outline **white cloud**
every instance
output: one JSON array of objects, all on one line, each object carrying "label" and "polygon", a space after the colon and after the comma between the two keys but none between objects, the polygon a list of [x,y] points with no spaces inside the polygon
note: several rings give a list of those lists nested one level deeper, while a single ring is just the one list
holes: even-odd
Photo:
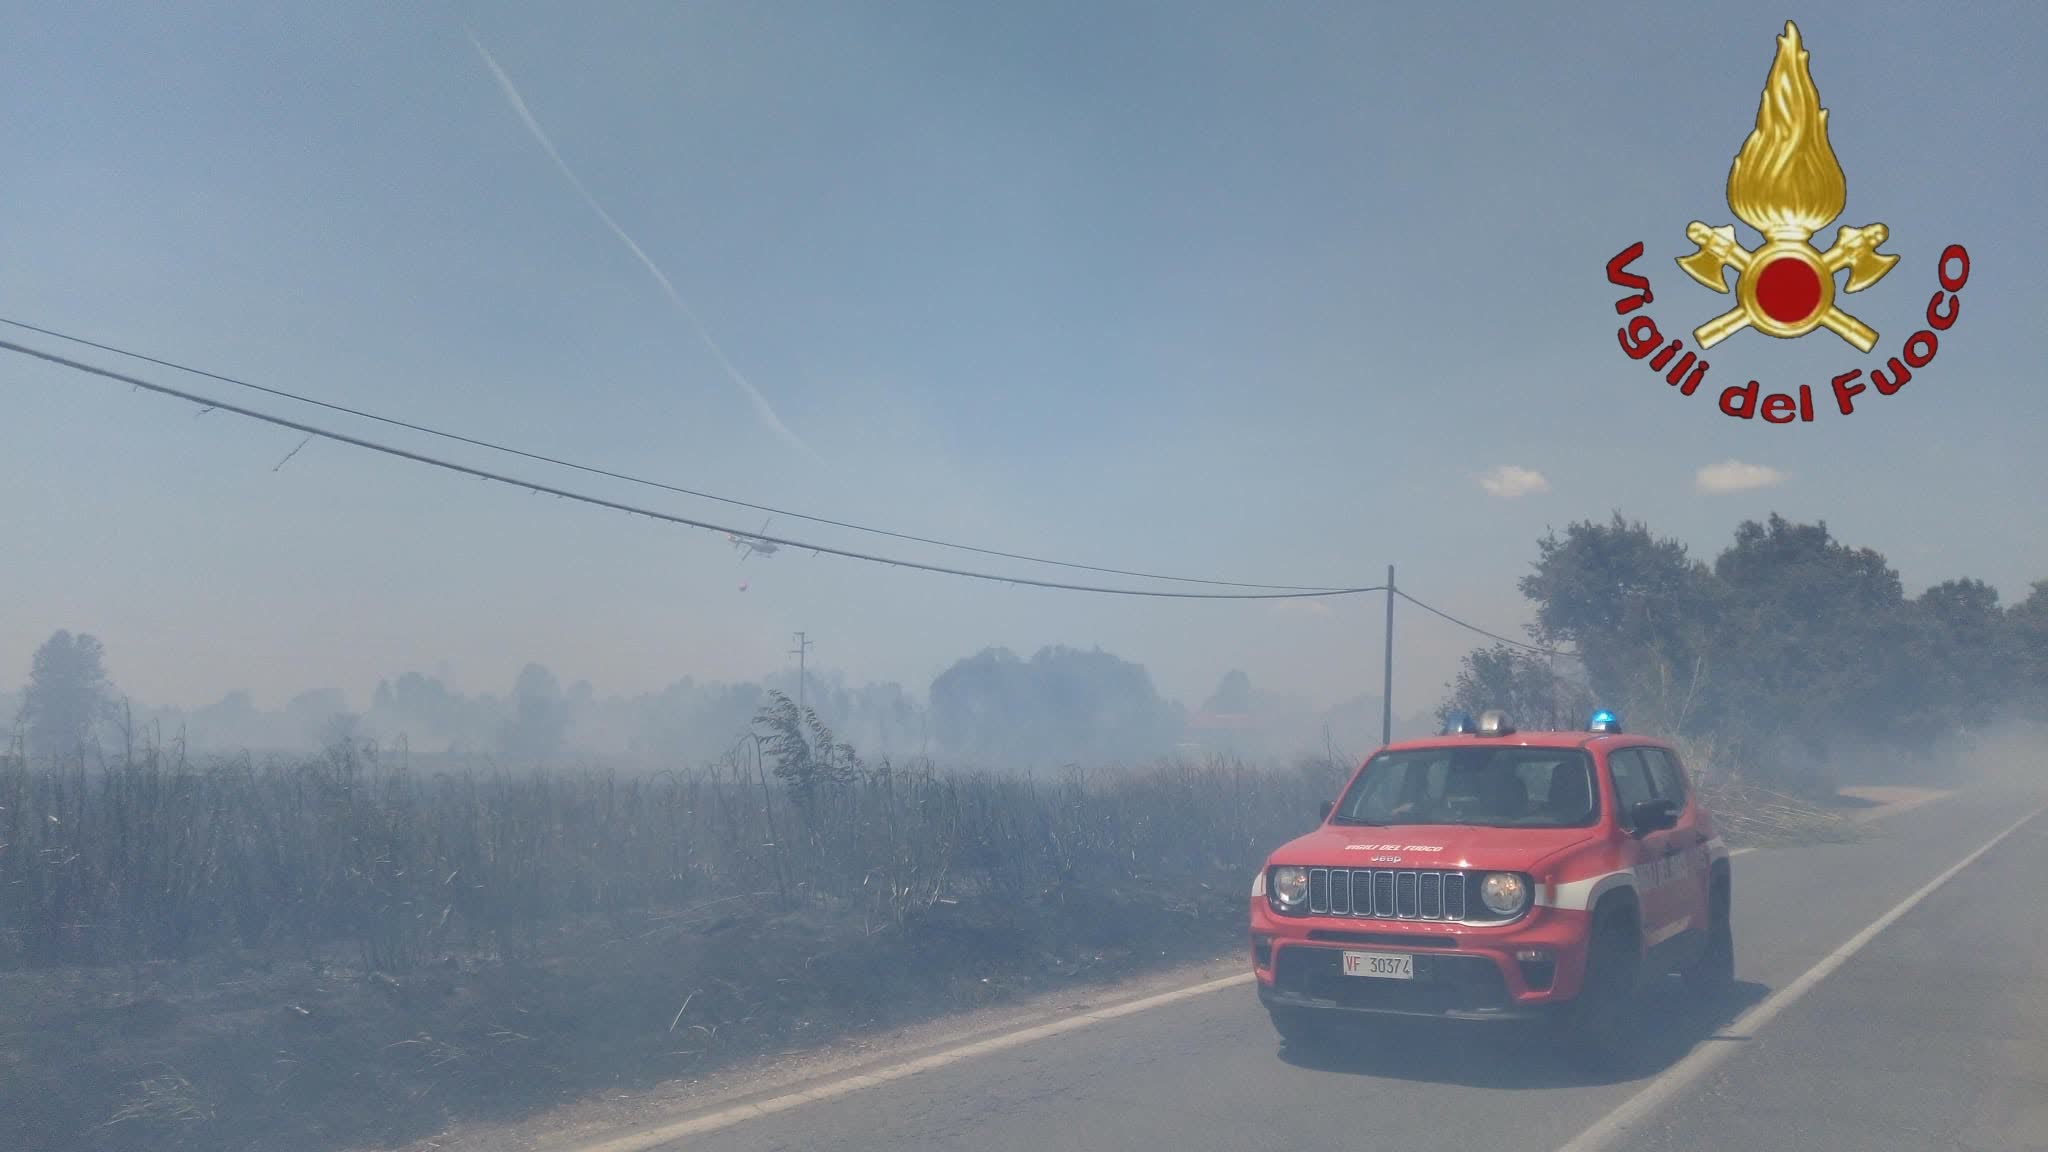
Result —
[{"label": "white cloud", "polygon": [[1506,499],[1512,499],[1549,490],[1549,482],[1540,472],[1511,465],[1500,465],[1479,476],[1478,481],[1482,488],[1491,495]]},{"label": "white cloud", "polygon": [[1696,472],[1695,487],[1701,493],[1722,493],[1744,491],[1776,486],[1786,479],[1785,474],[1771,467],[1731,459],[1701,468]]}]

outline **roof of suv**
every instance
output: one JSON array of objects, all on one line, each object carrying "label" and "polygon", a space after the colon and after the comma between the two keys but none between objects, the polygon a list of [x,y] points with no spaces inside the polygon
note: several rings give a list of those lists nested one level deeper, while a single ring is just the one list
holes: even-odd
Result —
[{"label": "roof of suv", "polygon": [[1481,744],[1546,748],[1590,748],[1603,741],[1617,741],[1625,744],[1642,743],[1665,747],[1662,741],[1630,733],[1596,733],[1584,731],[1515,731],[1503,736],[1495,736],[1476,734],[1448,734],[1391,743],[1383,751],[1405,751]]}]

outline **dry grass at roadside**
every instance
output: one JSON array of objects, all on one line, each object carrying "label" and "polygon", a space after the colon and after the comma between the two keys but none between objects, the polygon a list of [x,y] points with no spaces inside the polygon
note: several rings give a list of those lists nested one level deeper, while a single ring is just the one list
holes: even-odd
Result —
[{"label": "dry grass at roadside", "polygon": [[49,1149],[325,1147],[422,1138],[454,1119],[518,1114],[604,1090],[671,1079],[754,1053],[999,1000],[1016,993],[1216,954],[1240,935],[1248,879],[1269,848],[1306,828],[1342,773],[1328,764],[1265,772],[1230,763],[1185,764],[1038,779],[881,768],[807,795],[786,790],[749,756],[697,773],[421,773],[343,749],[304,763],[191,766],[158,760],[47,772],[0,760],[0,1147]]},{"label": "dry grass at roadside", "polygon": [[1853,809],[1831,805],[1733,779],[1704,783],[1701,794],[1713,812],[1717,831],[1732,845],[1760,847],[1791,844],[1848,842],[1870,835],[1868,826],[1854,818]]},{"label": "dry grass at roadside", "polygon": [[1732,845],[1760,847],[1785,844],[1847,842],[1869,834],[1869,829],[1851,815],[1852,802],[1799,795],[1749,780],[1718,756],[1716,747],[1709,741],[1680,739],[1675,744],[1701,795],[1714,817],[1717,832]]}]

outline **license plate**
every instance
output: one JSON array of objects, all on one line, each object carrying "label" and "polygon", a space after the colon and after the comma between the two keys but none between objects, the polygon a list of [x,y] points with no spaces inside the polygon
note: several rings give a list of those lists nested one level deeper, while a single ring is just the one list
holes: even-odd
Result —
[{"label": "license plate", "polygon": [[1414,978],[1412,954],[1346,951],[1343,955],[1343,968],[1345,975],[1392,979],[1410,980]]}]

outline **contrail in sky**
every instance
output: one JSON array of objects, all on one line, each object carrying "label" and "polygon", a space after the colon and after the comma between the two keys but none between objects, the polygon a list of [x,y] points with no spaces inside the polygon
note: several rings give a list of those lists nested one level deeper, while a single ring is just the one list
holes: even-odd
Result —
[{"label": "contrail in sky", "polygon": [[768,400],[733,363],[666,273],[606,210],[557,151],[555,145],[530,110],[513,81],[471,29],[464,30],[496,80],[504,96],[536,141],[589,207],[654,278],[734,383],[748,396],[762,420],[777,435],[808,456],[816,457],[810,446],[786,426]]}]

